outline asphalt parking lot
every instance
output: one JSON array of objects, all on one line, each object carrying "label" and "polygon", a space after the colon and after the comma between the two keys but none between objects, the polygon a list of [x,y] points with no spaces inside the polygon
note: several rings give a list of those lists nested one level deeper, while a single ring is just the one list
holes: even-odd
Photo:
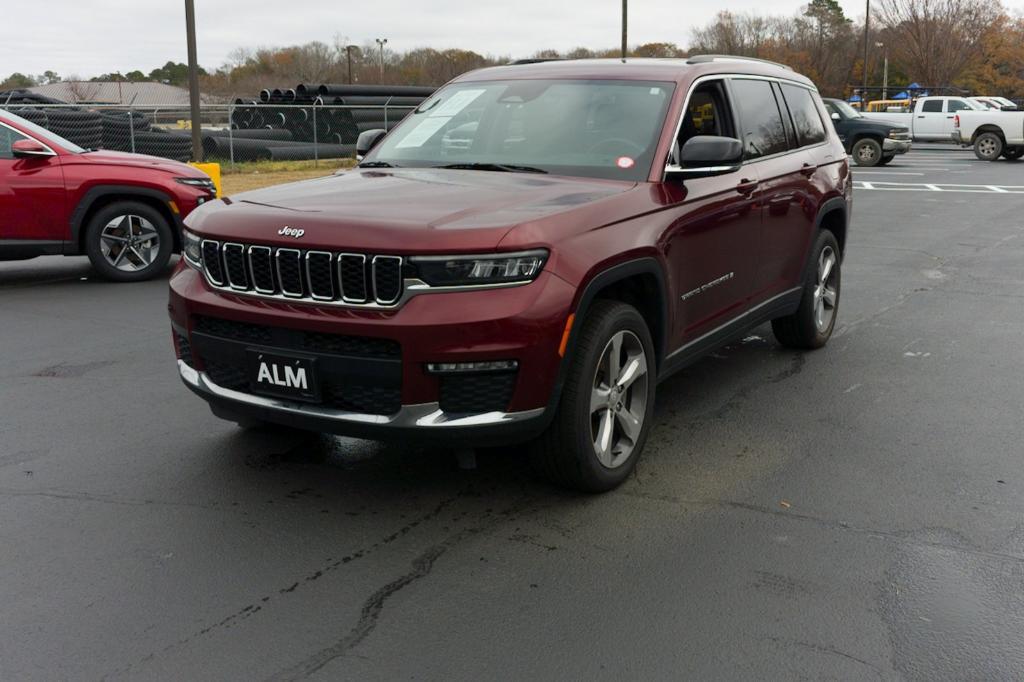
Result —
[{"label": "asphalt parking lot", "polygon": [[95,280],[85,260],[52,258],[0,264],[0,679],[836,679],[1021,679],[1024,674],[1024,451],[1022,441],[1024,306],[1024,163],[980,163],[968,152],[941,145],[920,147],[884,168],[859,169],[837,332],[827,349],[805,355],[783,350],[765,326],[660,386],[657,423],[635,477],[617,492],[592,498],[568,494],[535,481],[517,451],[482,452],[475,471],[460,470],[451,451],[331,438],[246,433],[216,419],[177,379],[166,315],[166,280],[120,286]]}]

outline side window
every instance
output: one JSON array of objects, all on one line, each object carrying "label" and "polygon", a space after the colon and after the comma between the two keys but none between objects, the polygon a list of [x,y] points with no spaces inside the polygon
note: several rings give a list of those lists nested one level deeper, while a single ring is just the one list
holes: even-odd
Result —
[{"label": "side window", "polygon": [[947,100],[947,112],[956,112],[970,109],[969,105],[965,101],[957,99]]},{"label": "side window", "polygon": [[922,109],[922,113],[941,113],[943,106],[943,100],[939,99],[934,100],[927,100],[923,102]]},{"label": "side window", "polygon": [[826,132],[812,94],[810,90],[801,87],[782,84],[781,89],[789,108],[796,131],[799,147],[823,143],[826,139]]},{"label": "side window", "polygon": [[0,159],[14,159],[11,149],[13,142],[29,138],[16,132],[11,129],[4,126],[0,126]]},{"label": "side window", "polygon": [[777,102],[769,81],[760,80],[734,79],[731,83],[731,88],[738,110],[746,159],[753,159],[785,151],[788,147],[786,132]]},{"label": "side window", "polygon": [[736,132],[724,87],[722,81],[713,81],[700,84],[691,94],[682,118],[676,148],[673,152],[673,162],[677,157],[677,150],[691,138],[700,135],[708,135],[736,137]]}]

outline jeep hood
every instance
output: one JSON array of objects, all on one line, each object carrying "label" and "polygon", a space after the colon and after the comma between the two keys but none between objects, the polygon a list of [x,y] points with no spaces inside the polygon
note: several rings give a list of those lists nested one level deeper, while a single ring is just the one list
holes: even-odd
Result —
[{"label": "jeep hood", "polygon": [[[420,169],[357,169],[328,177],[244,193],[205,206],[190,215],[187,224],[202,235],[257,243],[282,244],[322,249],[396,253],[486,249],[494,248],[511,229],[572,211],[636,187],[636,183],[519,173],[424,168]],[[304,231],[301,239],[278,234],[286,226]]]}]

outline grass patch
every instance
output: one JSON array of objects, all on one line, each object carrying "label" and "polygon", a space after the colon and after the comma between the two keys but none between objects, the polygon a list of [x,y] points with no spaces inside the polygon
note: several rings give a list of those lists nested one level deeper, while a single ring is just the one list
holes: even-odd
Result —
[{"label": "grass patch", "polygon": [[355,164],[355,159],[322,159],[317,162],[312,160],[292,161],[277,161],[265,160],[246,162],[235,162],[233,169],[230,162],[220,161],[222,176],[240,174],[289,172],[298,171],[314,171],[319,170],[332,171],[337,169],[350,167]]},{"label": "grass patch", "polygon": [[317,162],[311,161],[261,161],[236,163],[233,170],[229,164],[221,164],[221,179],[223,194],[227,196],[243,192],[280,184],[327,176],[339,169],[352,167],[356,162],[352,159],[328,159]]}]

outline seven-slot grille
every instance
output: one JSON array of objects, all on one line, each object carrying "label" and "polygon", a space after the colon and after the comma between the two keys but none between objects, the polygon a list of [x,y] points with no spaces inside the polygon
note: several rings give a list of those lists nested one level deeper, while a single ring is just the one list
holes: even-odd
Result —
[{"label": "seven-slot grille", "polygon": [[403,297],[403,260],[400,256],[341,253],[204,240],[201,246],[204,270],[208,281],[215,287],[261,295],[319,302],[389,306],[394,305]]}]

